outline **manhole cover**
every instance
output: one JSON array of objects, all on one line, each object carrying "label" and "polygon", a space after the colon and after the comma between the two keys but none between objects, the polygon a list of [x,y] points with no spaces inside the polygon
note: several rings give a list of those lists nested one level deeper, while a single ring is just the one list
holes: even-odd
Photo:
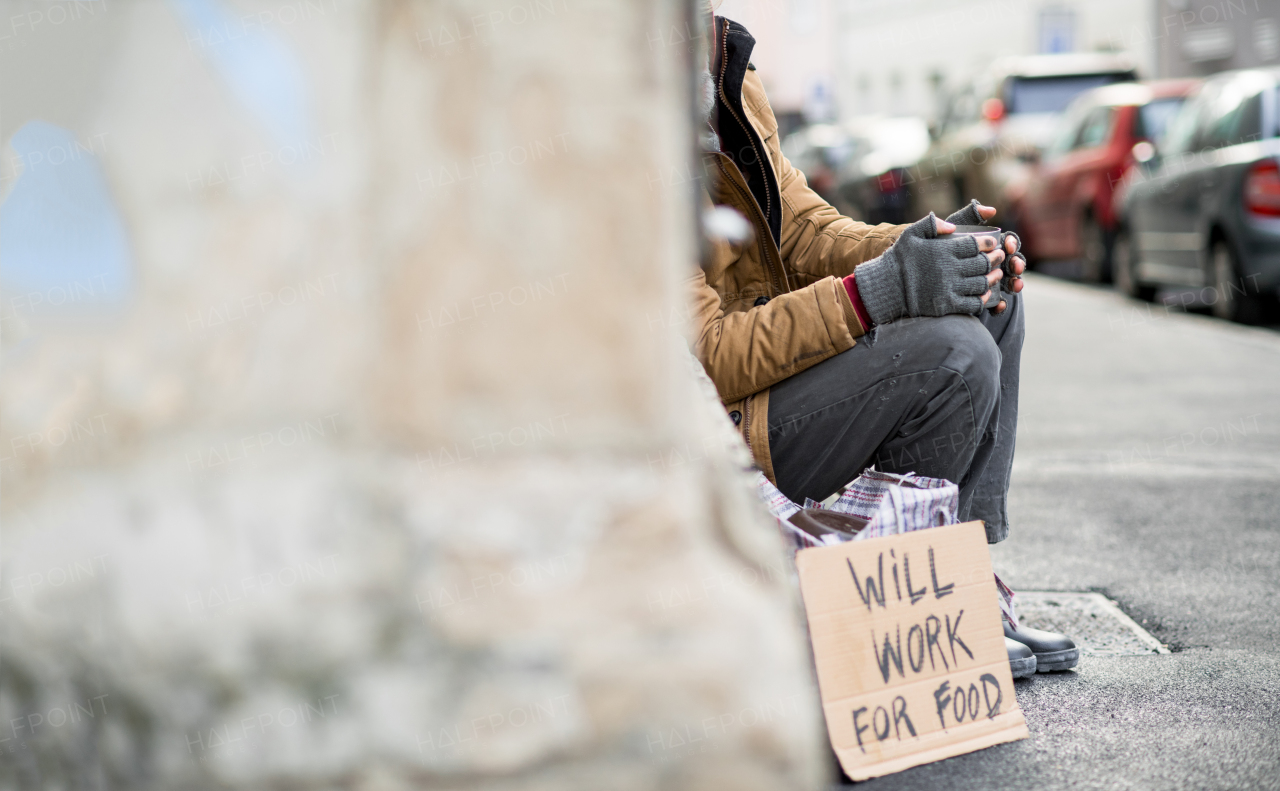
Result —
[{"label": "manhole cover", "polygon": [[1066,634],[1074,640],[1084,656],[1099,656],[1103,657],[1160,654],[1170,653],[1167,648],[1121,611],[1115,603],[1098,593],[1079,593],[1018,591],[1014,600],[1019,622],[1029,627]]}]

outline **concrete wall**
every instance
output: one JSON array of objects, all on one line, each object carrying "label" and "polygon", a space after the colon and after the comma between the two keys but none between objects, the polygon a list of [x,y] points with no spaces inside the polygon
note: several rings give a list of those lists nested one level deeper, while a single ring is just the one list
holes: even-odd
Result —
[{"label": "concrete wall", "polygon": [[823,780],[823,735],[800,617],[776,533],[750,498],[723,411],[695,387],[675,336],[684,319],[682,281],[694,259],[686,8],[676,0],[511,0],[77,3],[30,1],[0,25],[0,269],[4,374],[0,386],[0,608],[0,788],[808,788]]}]

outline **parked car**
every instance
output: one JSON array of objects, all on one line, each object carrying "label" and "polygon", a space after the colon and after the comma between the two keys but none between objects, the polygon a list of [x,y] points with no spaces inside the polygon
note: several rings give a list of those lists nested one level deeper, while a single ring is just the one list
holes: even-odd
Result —
[{"label": "parked car", "polygon": [[1118,82],[1131,82],[1137,79],[1136,65],[1128,55],[1103,53],[1073,53],[1000,59],[972,91],[958,97],[942,124],[942,132],[918,165],[918,183],[913,186],[914,214],[948,211],[974,197],[1001,210],[1000,217],[1008,218],[1007,186],[1024,180],[1034,156],[1050,142],[1059,117],[1075,97],[1086,90]]},{"label": "parked car", "polygon": [[1056,138],[1035,165],[1025,185],[1011,185],[1010,205],[1029,260],[1079,259],[1085,281],[1110,280],[1110,253],[1117,225],[1112,196],[1125,174],[1137,164],[1136,156],[1149,156],[1150,142],[1161,137],[1169,120],[1198,85],[1199,80],[1171,80],[1145,83],[1120,83],[1087,91],[1074,100],[1062,118]]},{"label": "parked car", "polygon": [[839,168],[837,175],[838,204],[848,207],[850,213],[868,223],[905,223],[919,218],[912,215],[909,188],[912,178],[907,169],[916,164],[931,144],[927,122],[917,117],[864,117],[854,119],[844,124],[850,139],[850,154]]},{"label": "parked car", "polygon": [[1118,198],[1121,214],[1113,261],[1116,285],[1129,295],[1151,298],[1159,285],[1198,289],[1216,316],[1249,322],[1260,318],[1280,287],[1280,139],[1277,135],[1280,110],[1280,69],[1230,71],[1208,79],[1177,114],[1153,157],[1124,181]]}]

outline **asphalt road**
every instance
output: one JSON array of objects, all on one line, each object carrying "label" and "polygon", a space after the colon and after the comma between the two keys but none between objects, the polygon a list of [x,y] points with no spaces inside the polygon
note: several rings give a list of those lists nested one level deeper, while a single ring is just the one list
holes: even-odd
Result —
[{"label": "asphalt road", "polygon": [[1028,339],[1024,352],[1020,423],[1010,506],[1013,528],[1010,539],[992,549],[996,569],[1014,589],[1104,592],[1173,651],[1168,655],[1084,659],[1076,671],[1036,676],[1016,684],[1032,737],[857,785],[867,789],[1280,789],[1280,334],[1127,300],[1106,289],[1028,276]]}]

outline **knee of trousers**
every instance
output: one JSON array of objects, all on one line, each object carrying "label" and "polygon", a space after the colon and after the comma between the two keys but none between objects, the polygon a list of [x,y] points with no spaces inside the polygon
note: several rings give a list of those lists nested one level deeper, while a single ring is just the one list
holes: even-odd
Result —
[{"label": "knee of trousers", "polygon": [[938,329],[939,335],[938,342],[945,344],[947,348],[947,365],[959,374],[964,381],[973,403],[974,414],[980,430],[993,413],[1000,396],[1000,373],[1002,361],[1001,353],[990,333],[976,317],[954,315],[941,318]]}]

